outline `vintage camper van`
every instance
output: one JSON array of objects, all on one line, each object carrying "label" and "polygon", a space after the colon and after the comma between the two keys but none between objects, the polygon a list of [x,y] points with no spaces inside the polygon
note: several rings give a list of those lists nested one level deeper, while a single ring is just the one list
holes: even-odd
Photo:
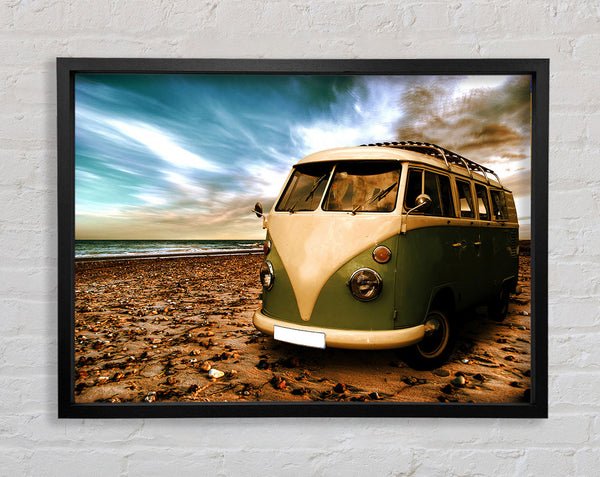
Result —
[{"label": "vintage camper van", "polygon": [[258,202],[254,211],[262,219],[267,232],[260,277],[263,288],[261,309],[254,314],[253,321],[257,328],[279,340],[305,346],[363,349],[407,348],[406,361],[415,368],[432,368],[440,365],[451,355],[455,334],[455,319],[460,312],[475,305],[486,303],[491,317],[500,321],[507,314],[508,294],[516,289],[518,272],[518,221],[512,193],[505,188],[492,170],[434,144],[414,142],[387,142],[353,147],[332,149],[309,155],[294,165],[280,195],[267,216]]}]

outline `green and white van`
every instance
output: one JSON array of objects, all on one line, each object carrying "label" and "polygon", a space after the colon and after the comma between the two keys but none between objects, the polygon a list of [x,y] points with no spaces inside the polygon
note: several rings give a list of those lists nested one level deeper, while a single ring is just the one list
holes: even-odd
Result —
[{"label": "green and white van", "polygon": [[467,308],[486,302],[491,317],[499,321],[507,314],[508,294],[516,289],[518,274],[518,221],[512,193],[502,186],[494,171],[434,144],[407,142],[382,143],[328,150],[309,155],[295,164],[279,197],[267,216],[258,202],[254,212],[262,217],[267,233],[260,276],[263,288],[262,307],[253,317],[254,326],[278,340],[317,348],[380,349],[407,347],[407,362],[415,368],[432,368],[440,365],[451,355],[455,334],[455,316]]}]

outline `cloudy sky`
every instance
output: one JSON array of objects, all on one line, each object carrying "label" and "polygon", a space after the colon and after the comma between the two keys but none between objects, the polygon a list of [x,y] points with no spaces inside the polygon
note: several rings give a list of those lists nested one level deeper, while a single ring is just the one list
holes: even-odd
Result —
[{"label": "cloudy sky", "polygon": [[530,76],[310,76],[208,75],[101,75],[76,76],[76,239],[264,239],[260,221],[249,211],[257,200],[270,208],[292,165],[308,153],[328,148],[394,140],[430,141],[496,170],[503,183],[515,193],[522,238],[529,238],[530,208]]}]

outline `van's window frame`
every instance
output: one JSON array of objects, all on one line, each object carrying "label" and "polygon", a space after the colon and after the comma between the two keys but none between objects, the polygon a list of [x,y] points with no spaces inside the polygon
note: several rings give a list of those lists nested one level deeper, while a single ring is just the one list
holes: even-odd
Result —
[{"label": "van's window frame", "polygon": [[[478,182],[474,182],[475,195],[476,207],[477,212],[478,220],[487,221],[491,221],[492,211],[490,205],[490,199],[487,185]],[[480,198],[478,194],[478,187],[482,189],[485,195],[483,199],[484,199],[484,204],[483,202],[484,207],[487,212],[487,218],[483,218],[481,217],[479,200]]]},{"label": "van's window frame", "polygon": [[[475,197],[474,192],[472,181],[466,178],[460,177],[454,177],[454,178],[458,203],[457,201],[458,214],[458,218],[462,219],[471,220],[475,220],[478,216],[475,202],[474,197]],[[468,186],[468,190],[470,191],[471,199],[471,208],[472,216],[463,216],[462,212],[460,191],[459,186],[460,181]],[[467,205],[469,202],[467,199]]]},{"label": "van's window frame", "polygon": [[[508,212],[508,207],[506,201],[506,197],[507,191],[500,189],[494,187],[489,189],[490,195],[490,199],[492,208],[492,212],[493,220],[504,223],[509,221]],[[495,203],[492,194],[494,193],[498,193],[500,197],[504,204],[500,204],[500,211],[501,213],[503,208],[504,215],[499,218],[497,217],[495,209]]]},{"label": "van's window frame", "polygon": [[453,218],[457,218],[456,202],[455,200],[453,186],[453,176],[443,171],[437,169],[419,166],[409,166],[407,171],[403,203],[403,211],[407,212],[413,208],[408,206],[407,202],[409,190],[410,175],[412,171],[421,173],[421,184],[420,193],[424,193],[425,187],[425,177],[427,173],[432,174],[436,177],[436,185],[440,202],[440,208],[442,208],[442,193],[439,177],[441,176],[447,178],[450,191],[450,199],[449,210],[452,215],[443,215],[443,209],[442,211],[442,215],[434,214],[428,211],[422,212],[415,210],[412,214],[430,217],[438,217],[450,219]]},{"label": "van's window frame", "polygon": [[[287,180],[284,188],[277,202],[274,210],[277,212],[287,213],[306,212],[313,212],[319,209],[320,207],[332,176],[335,170],[335,163],[330,161],[325,162],[316,162],[312,163],[298,164],[293,167],[292,171]],[[295,209],[295,203],[288,207],[283,208],[284,197],[287,206],[292,196],[286,198],[286,195],[292,184],[293,179],[296,172],[302,173],[301,169],[312,167],[317,168],[322,167],[324,171],[327,167],[329,170],[322,175],[329,174],[323,181],[323,187],[320,196],[317,196],[317,190],[321,188],[320,185],[313,195],[318,198],[315,207],[310,209]],[[320,176],[316,175],[317,181]]]}]

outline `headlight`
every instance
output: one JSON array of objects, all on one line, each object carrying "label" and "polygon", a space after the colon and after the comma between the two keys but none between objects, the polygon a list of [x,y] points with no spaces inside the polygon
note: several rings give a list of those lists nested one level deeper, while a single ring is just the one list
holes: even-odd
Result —
[{"label": "headlight", "polygon": [[273,286],[275,277],[274,278],[274,273],[272,265],[270,261],[265,261],[262,265],[260,271],[260,279],[263,286],[266,290],[270,290]]},{"label": "headlight", "polygon": [[366,268],[362,268],[354,272],[350,280],[349,285],[352,295],[357,299],[361,301],[371,301],[378,297],[382,289],[382,280],[379,274],[374,270]]}]

